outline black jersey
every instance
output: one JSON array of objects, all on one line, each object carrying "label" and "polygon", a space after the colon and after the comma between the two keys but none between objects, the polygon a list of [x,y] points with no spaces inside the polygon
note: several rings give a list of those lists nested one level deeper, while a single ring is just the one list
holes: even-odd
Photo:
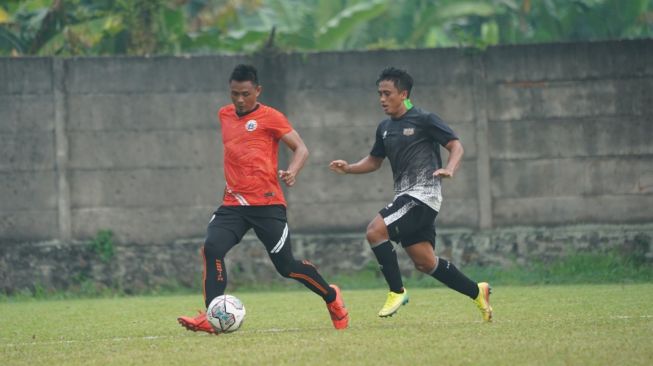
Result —
[{"label": "black jersey", "polygon": [[377,157],[388,157],[393,172],[395,196],[409,195],[423,202],[438,212],[442,201],[441,186],[441,178],[432,176],[434,171],[442,167],[442,161],[440,153],[440,145],[445,145],[450,141],[458,138],[449,126],[444,123],[440,117],[433,113],[426,112],[414,106],[398,119],[389,118],[382,121],[377,128],[375,143],[369,155]]}]

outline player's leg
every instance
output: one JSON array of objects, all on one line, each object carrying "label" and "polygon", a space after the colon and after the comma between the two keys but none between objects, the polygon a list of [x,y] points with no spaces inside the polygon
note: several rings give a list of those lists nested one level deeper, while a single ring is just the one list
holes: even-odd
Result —
[{"label": "player's leg", "polygon": [[408,196],[400,196],[395,199],[394,202],[383,208],[375,218],[370,223],[367,228],[366,237],[379,264],[382,273],[389,287],[389,291],[384,305],[379,312],[378,315],[382,317],[392,316],[402,306],[409,302],[408,291],[404,288],[399,267],[395,248],[390,240],[398,241],[401,237],[398,225],[402,218],[415,204],[410,200]]},{"label": "player's leg", "polygon": [[203,285],[205,306],[208,306],[211,301],[216,297],[224,294],[227,284],[227,271],[224,259],[228,251],[241,241],[242,238],[250,227],[245,219],[243,215],[243,207],[233,207],[221,206],[211,219],[207,228],[207,233],[203,250],[204,271],[203,272]]},{"label": "player's leg", "polygon": [[415,269],[423,273],[429,274],[433,271],[436,266],[437,260],[432,246],[429,241],[421,241],[423,242],[414,243],[404,247],[404,249],[413,262]]},{"label": "player's leg", "polygon": [[205,306],[208,307],[209,303],[216,297],[224,294],[227,284],[227,271],[224,259],[228,251],[240,241],[237,236],[230,230],[220,227],[213,227],[208,229],[208,236],[202,249],[203,263],[203,291]]},{"label": "player's leg", "polygon": [[293,257],[290,242],[289,235],[278,252],[269,252],[270,257],[279,274],[286,278],[291,278],[301,283],[313,292],[322,297],[325,302],[334,326],[337,329],[345,329],[348,325],[349,317],[339,287],[333,284],[329,285],[320,274],[315,266],[309,260],[297,260]]},{"label": "player's leg", "polygon": [[444,284],[460,293],[468,296],[474,301],[481,312],[485,321],[491,321],[492,317],[492,309],[490,305],[489,298],[491,291],[489,284],[485,282],[477,283],[470,279],[451,262],[439,257],[435,256],[430,242],[421,242],[404,248],[415,264],[415,267],[422,272],[430,275]]},{"label": "player's leg", "polygon": [[401,274],[399,268],[398,261],[394,245],[391,243],[386,225],[382,216],[378,213],[373,220],[368,225],[366,233],[367,240],[379,264],[379,267],[391,292],[402,293],[404,289]]},{"label": "player's leg", "polygon": [[296,260],[292,253],[291,240],[285,212],[285,207],[281,206],[258,207],[256,217],[248,216],[258,238],[263,242],[274,265],[279,274],[286,278],[291,278],[301,283],[310,290],[323,298],[329,310],[334,326],[338,329],[346,328],[348,323],[348,314],[338,287],[334,285],[329,285],[320,274],[315,266],[309,260]]},{"label": "player's leg", "polygon": [[[248,228],[246,223],[238,212],[238,208],[231,208],[222,206],[214,214],[211,219],[207,228],[207,235],[204,246],[201,250],[203,265],[203,279],[202,283],[205,307],[216,297],[223,294],[227,283],[227,272],[224,263],[224,258],[227,252],[240,241],[242,237]],[[184,327],[189,330],[196,331],[203,331],[209,333],[214,333],[213,329],[206,318],[206,313],[202,311],[197,316],[193,317],[182,316],[178,318],[178,322]]]},{"label": "player's leg", "polygon": [[416,269],[433,277],[450,288],[469,297],[476,302],[483,315],[484,320],[491,321],[492,309],[489,304],[490,289],[488,283],[476,283],[470,279],[451,262],[437,256],[434,250],[435,234],[435,217],[437,213],[426,206],[417,206],[400,226],[400,230],[411,231],[402,238],[402,245],[414,264]]}]

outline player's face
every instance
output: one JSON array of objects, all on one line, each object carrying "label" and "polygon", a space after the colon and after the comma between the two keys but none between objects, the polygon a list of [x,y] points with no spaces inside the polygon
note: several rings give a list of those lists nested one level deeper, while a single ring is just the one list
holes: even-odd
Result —
[{"label": "player's face", "polygon": [[395,86],[393,81],[385,80],[378,83],[378,88],[379,100],[384,113],[393,117],[399,117],[405,113],[404,101],[407,97],[407,91],[399,91]]},{"label": "player's face", "polygon": [[230,83],[230,96],[238,114],[244,114],[249,112],[254,109],[257,103],[257,98],[261,91],[261,85],[256,85],[250,81],[236,81],[232,80]]}]

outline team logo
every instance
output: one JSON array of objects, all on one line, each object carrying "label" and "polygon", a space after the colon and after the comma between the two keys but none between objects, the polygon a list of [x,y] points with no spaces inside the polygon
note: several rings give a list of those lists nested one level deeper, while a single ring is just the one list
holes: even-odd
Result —
[{"label": "team logo", "polygon": [[403,131],[403,135],[408,136],[410,136],[414,134],[414,128],[404,128]]},{"label": "team logo", "polygon": [[383,132],[382,139],[385,139],[387,135],[387,132],[389,131],[386,130]]},{"label": "team logo", "polygon": [[257,126],[257,121],[255,120],[251,120],[247,121],[245,126],[247,131],[251,132],[255,130],[256,130]]}]

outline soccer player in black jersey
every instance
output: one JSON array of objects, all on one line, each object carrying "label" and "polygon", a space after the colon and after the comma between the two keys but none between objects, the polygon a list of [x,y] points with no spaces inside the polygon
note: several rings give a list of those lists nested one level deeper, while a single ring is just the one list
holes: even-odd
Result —
[{"label": "soccer player in black jersey", "polygon": [[[382,317],[392,316],[400,307],[408,302],[408,294],[403,284],[395,250],[391,240],[400,243],[414,263],[416,269],[433,277],[453,289],[471,298],[479,308],[485,321],[492,321],[492,309],[489,301],[490,287],[486,282],[476,283],[469,279],[450,262],[435,255],[435,219],[442,203],[441,182],[442,178],[453,178],[463,156],[463,146],[453,131],[437,115],[413,106],[409,99],[414,79],[405,71],[391,67],[383,70],[376,82],[381,106],[389,118],[382,121],[377,128],[374,146],[368,156],[353,164],[343,160],[332,161],[328,168],[340,174],[361,174],[376,171],[387,156],[393,172],[395,196],[393,202],[380,210],[367,227],[366,237],[380,265],[381,270],[390,290],[385,303],[378,315]],[[440,145],[449,151],[448,163],[443,166],[440,154]]]}]

